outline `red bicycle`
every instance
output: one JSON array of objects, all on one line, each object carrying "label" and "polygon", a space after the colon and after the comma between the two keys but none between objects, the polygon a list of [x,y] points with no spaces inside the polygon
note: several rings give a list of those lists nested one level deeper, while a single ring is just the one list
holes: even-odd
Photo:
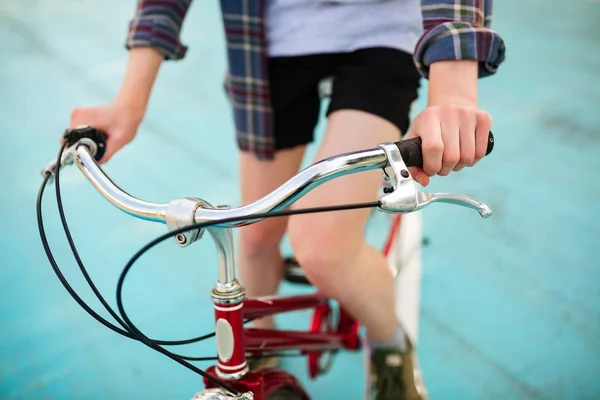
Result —
[{"label": "red bicycle", "polygon": [[[246,298],[244,289],[236,279],[231,229],[276,216],[371,207],[388,213],[403,214],[419,210],[434,202],[450,203],[476,209],[484,219],[492,214],[489,207],[473,198],[456,194],[427,194],[418,190],[407,168],[422,165],[420,138],[380,144],[377,148],[343,154],[320,161],[306,168],[276,190],[254,203],[237,208],[214,207],[204,200],[193,198],[176,199],[165,204],[147,202],[131,196],[114,184],[97,163],[104,153],[106,145],[105,134],[88,127],[81,127],[65,132],[65,140],[57,159],[42,171],[44,178],[38,198],[37,213],[41,239],[49,260],[59,279],[77,302],[96,320],[116,332],[147,345],[203,376],[206,388],[192,396],[197,400],[251,399],[257,400],[310,399],[297,378],[285,371],[275,368],[265,368],[250,372],[246,358],[268,356],[278,352],[298,351],[307,357],[309,377],[315,378],[326,371],[333,354],[340,350],[356,351],[361,348],[359,325],[344,309],[319,293],[301,295]],[[215,242],[218,255],[218,280],[210,293],[215,311],[215,332],[194,339],[170,341],[152,339],[144,335],[129,318],[124,308],[121,297],[125,277],[137,259],[154,245],[174,237],[178,246],[187,247],[199,239],[207,231]],[[68,229],[62,206],[59,175],[60,167],[73,161],[101,194],[119,209],[138,218],[166,224],[170,232],[155,239],[138,251],[125,266],[117,285],[117,302],[119,314],[108,305],[91,280],[79,257]],[[118,324],[114,325],[93,311],[74,291],[61,273],[48,245],[43,225],[41,206],[44,189],[51,178],[55,179],[58,208],[66,235],[76,260],[90,287]],[[382,169],[387,184],[377,202],[300,210],[283,210],[321,183],[340,176],[373,169]],[[280,313],[307,309],[314,310],[309,330],[251,329],[243,325],[250,320]],[[195,342],[215,336],[217,357],[193,358],[172,353],[164,347]],[[287,280],[307,283],[299,266],[288,259]],[[400,215],[396,215],[383,252],[388,256],[400,223]],[[211,360],[216,359],[217,363],[204,371],[189,362]],[[487,155],[492,150],[494,141],[490,131]]]}]

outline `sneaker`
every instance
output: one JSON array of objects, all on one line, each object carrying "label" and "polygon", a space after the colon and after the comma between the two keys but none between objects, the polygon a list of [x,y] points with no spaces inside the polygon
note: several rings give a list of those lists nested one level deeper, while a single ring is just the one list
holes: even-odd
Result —
[{"label": "sneaker", "polygon": [[[256,356],[251,353],[247,352],[246,355],[247,359],[247,363],[250,371],[255,371],[259,369],[266,368],[272,368],[276,367],[279,363],[279,357],[275,356],[261,356],[259,355],[255,358],[251,358]],[[275,326],[274,321],[272,327],[266,329],[276,329],[276,324]],[[254,328],[257,329],[264,329],[262,328]]]},{"label": "sneaker", "polygon": [[404,352],[396,349],[375,349],[371,350],[369,366],[370,365],[367,384],[367,399],[372,400],[427,400],[427,395],[425,386],[423,382],[415,351],[409,342],[408,350]]},{"label": "sneaker", "polygon": [[250,371],[255,371],[259,369],[266,368],[272,368],[276,367],[279,363],[279,358],[275,356],[271,356],[252,358],[250,358],[254,356],[251,353],[246,354],[247,359],[247,363]]}]

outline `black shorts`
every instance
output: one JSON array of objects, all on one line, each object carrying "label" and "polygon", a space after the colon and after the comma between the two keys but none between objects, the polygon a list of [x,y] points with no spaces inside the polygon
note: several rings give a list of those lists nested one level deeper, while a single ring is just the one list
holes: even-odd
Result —
[{"label": "black shorts", "polygon": [[370,48],[347,53],[338,53],[283,57],[274,57],[269,59],[269,74],[274,120],[274,132],[277,149],[284,149],[307,144],[313,141],[315,128],[319,117],[321,102],[319,91],[319,85],[322,80],[331,77],[333,83],[327,115],[337,110],[350,109],[364,111],[381,117],[393,123],[403,135],[408,129],[411,104],[417,98],[420,76],[414,64],[411,54],[391,48]]}]

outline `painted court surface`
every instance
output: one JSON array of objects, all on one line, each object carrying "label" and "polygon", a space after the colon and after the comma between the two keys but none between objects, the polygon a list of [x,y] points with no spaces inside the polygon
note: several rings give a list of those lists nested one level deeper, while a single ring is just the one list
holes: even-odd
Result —
[{"label": "painted court surface", "polygon": [[[481,81],[481,105],[493,114],[496,150],[476,168],[443,179],[435,178],[427,190],[466,193],[487,202],[495,212],[493,218],[483,221],[474,212],[440,204],[422,212],[424,236],[420,336],[420,358],[431,399],[600,399],[600,252],[599,248],[600,146],[600,3],[592,1],[504,0],[496,2],[494,28],[504,35],[508,47],[507,60],[497,76]],[[123,44],[126,25],[134,10],[133,0],[1,0],[0,5],[0,115],[4,144],[1,149],[0,310],[0,399],[187,399],[202,387],[199,377],[163,356],[106,329],[83,312],[58,283],[41,248],[35,217],[35,200],[41,179],[39,171],[58,152],[58,140],[73,107],[109,101],[119,84],[126,56]],[[221,85],[226,61],[217,1],[193,4],[183,35],[190,49],[185,61],[164,65],[147,116],[136,141],[105,167],[121,187],[139,198],[160,202],[183,196],[199,196],[215,204],[238,204],[237,167],[229,109]],[[211,329],[212,313],[207,293],[216,278],[215,252],[211,241],[203,241],[183,251],[170,243],[158,247],[137,264],[127,282],[125,300],[132,317],[151,337],[180,338],[197,336]],[[125,262],[143,244],[164,232],[164,227],[133,219],[111,207],[74,167],[63,172],[63,200],[74,238],[95,282],[113,305],[116,280]],[[358,399],[363,388],[362,355],[339,354],[329,375],[309,382],[303,359],[285,359],[285,366],[300,376],[316,399]],[[100,312],[69,254],[56,211],[53,187],[43,203],[48,234],[57,259],[75,288]],[[307,327],[309,315],[302,313],[282,317],[282,327]],[[181,350],[190,355],[211,355],[212,341]],[[371,228],[373,240],[381,240],[384,219],[375,219]],[[285,294],[301,290],[285,286]],[[414,112],[425,105],[421,98]]]}]

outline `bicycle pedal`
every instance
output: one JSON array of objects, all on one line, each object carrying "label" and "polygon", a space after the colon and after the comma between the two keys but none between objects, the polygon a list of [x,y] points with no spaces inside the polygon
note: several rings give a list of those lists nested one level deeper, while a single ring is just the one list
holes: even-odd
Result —
[{"label": "bicycle pedal", "polygon": [[291,283],[312,286],[306,277],[305,273],[301,266],[298,262],[294,257],[289,257],[284,260],[284,279]]}]

